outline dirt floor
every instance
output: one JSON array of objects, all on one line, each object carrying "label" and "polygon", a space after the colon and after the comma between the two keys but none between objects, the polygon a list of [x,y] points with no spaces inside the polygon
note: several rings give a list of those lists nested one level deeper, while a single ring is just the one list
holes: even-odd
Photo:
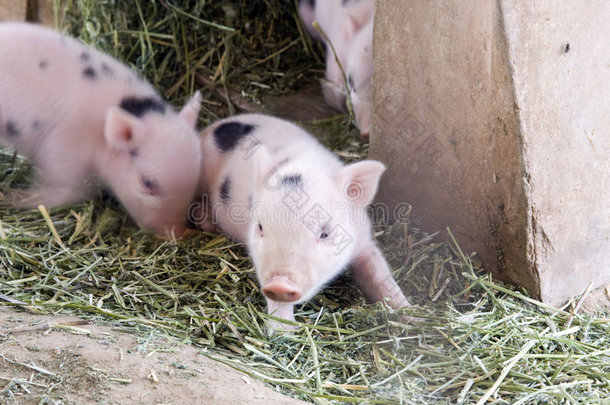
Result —
[{"label": "dirt floor", "polygon": [[263,383],[201,354],[197,349],[174,340],[153,337],[139,338],[135,335],[118,331],[109,326],[93,324],[74,317],[35,315],[5,307],[0,307],[0,404],[190,404],[306,404],[277,393]]}]

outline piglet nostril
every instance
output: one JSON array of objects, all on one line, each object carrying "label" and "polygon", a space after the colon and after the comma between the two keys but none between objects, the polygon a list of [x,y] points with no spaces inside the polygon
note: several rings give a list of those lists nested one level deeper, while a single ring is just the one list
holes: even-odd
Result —
[{"label": "piglet nostril", "polygon": [[271,300],[279,302],[293,302],[297,301],[301,298],[301,294],[298,288],[288,278],[279,276],[281,277],[274,277],[262,290],[264,295]]},{"label": "piglet nostril", "polygon": [[274,301],[279,301],[277,298],[277,294],[276,296],[275,292],[274,292],[270,290],[265,288],[264,290],[263,288],[263,294],[268,298]]}]

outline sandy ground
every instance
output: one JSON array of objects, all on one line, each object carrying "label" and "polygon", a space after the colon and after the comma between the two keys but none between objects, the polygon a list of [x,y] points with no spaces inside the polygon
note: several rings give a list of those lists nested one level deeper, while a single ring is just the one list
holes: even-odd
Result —
[{"label": "sandy ground", "polygon": [[[193,347],[164,339],[143,339],[131,334],[117,331],[108,326],[92,324],[75,324],[79,318],[62,316],[58,317],[35,315],[0,306],[0,403],[7,404],[245,404],[306,404],[277,393],[263,383],[220,363],[206,357]],[[82,329],[84,333],[79,335],[76,328]],[[55,326],[49,329],[50,322]]]}]

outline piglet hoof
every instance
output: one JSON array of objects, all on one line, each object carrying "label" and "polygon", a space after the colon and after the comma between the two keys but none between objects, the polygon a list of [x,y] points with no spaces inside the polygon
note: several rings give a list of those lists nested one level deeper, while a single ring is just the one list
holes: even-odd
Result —
[{"label": "piglet hoof", "polygon": [[400,318],[401,321],[405,323],[420,323],[425,322],[425,319],[420,318],[407,315],[401,315]]},{"label": "piglet hoof", "polygon": [[[384,304],[391,310],[398,311],[404,308],[412,306],[411,305],[408,300],[401,294],[399,294],[398,297],[395,297],[395,301],[387,300],[389,299],[384,300]],[[409,315],[400,315],[400,321],[407,323],[415,323],[424,322],[425,320],[421,318],[414,317]]]},{"label": "piglet hoof", "polygon": [[28,190],[13,190],[2,195],[2,200],[12,205],[21,209],[32,209],[36,208],[38,204],[35,204],[32,200],[32,192]]},{"label": "piglet hoof", "polygon": [[404,295],[400,292],[394,296],[394,298],[391,303],[391,307],[395,309],[400,309],[406,307],[410,307],[411,305]]},{"label": "piglet hoof", "polygon": [[294,325],[274,320],[268,320],[266,327],[266,332],[270,337],[276,333],[291,333],[298,330],[300,328],[298,325]]},{"label": "piglet hoof", "polygon": [[[400,320],[405,323],[420,323],[425,321],[425,319],[415,317],[410,315],[403,314],[401,315],[400,316]],[[412,305],[405,299],[404,301],[406,304],[399,307],[391,305],[390,308],[392,308],[395,310],[399,310],[403,308],[409,307]]]}]

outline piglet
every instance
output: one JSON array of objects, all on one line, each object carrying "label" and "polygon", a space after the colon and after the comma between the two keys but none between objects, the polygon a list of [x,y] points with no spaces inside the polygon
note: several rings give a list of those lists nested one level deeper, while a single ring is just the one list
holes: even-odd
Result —
[{"label": "piglet", "polygon": [[[266,298],[268,313],[287,320],[294,320],[293,306],[311,298],[349,265],[358,284],[367,298],[374,301],[387,300],[394,309],[410,305],[393,278],[390,268],[371,237],[371,227],[366,208],[375,195],[380,177],[386,168],[381,162],[368,160],[346,165],[304,130],[289,122],[265,115],[247,114],[223,119],[206,128],[202,134],[202,163],[201,182],[210,206],[207,218],[192,218],[194,222],[205,228],[212,221],[233,238],[247,245],[262,291]],[[280,324],[270,323],[271,329],[279,328]]]},{"label": "piglet", "polygon": [[1,23],[0,31],[0,141],[31,160],[35,168],[35,179],[30,189],[9,193],[7,198],[22,208],[32,208],[41,204],[51,207],[86,199],[101,186],[109,187],[139,225],[164,237],[178,236],[185,229],[187,209],[192,200],[198,183],[201,158],[200,140],[194,129],[202,97],[197,93],[179,113],[157,94],[153,87],[124,65],[109,56],[50,29],[23,23]]},{"label": "piglet", "polygon": [[[361,103],[365,96],[369,92],[373,61],[372,48],[373,13],[374,0],[325,0],[323,1],[302,1],[299,8],[299,12],[305,26],[311,27],[312,21],[316,20],[327,37],[326,43],[326,66],[325,79],[322,83],[322,90],[326,103],[337,111],[346,111],[346,97],[349,91],[356,115],[356,121],[363,136],[368,136],[369,131],[370,107]],[[349,86],[346,90],[344,72],[349,80],[350,73],[357,80],[358,86]],[[312,27],[309,32],[316,39],[322,38]],[[359,97],[354,101],[353,96]]]},{"label": "piglet", "polygon": [[373,55],[372,51],[373,29],[373,19],[372,15],[366,25],[355,35],[353,40],[350,45],[346,65],[346,71],[349,94],[357,124],[363,137],[368,137],[370,130],[370,95],[371,79],[373,71]]},{"label": "piglet", "polygon": [[316,0],[299,0],[299,14],[302,21],[309,34],[315,39],[322,40],[320,33],[313,27],[313,23],[315,20],[315,16]]}]

